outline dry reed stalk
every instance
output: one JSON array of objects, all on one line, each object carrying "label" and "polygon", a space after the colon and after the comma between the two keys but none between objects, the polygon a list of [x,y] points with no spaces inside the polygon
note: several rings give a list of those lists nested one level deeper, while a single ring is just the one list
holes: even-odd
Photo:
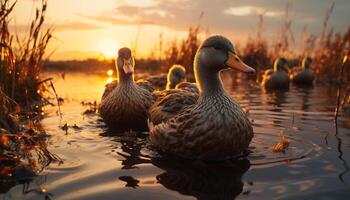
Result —
[{"label": "dry reed stalk", "polygon": [[[334,120],[336,123],[338,118],[340,107],[342,94],[341,93],[341,89],[343,81],[343,75],[345,67],[349,59],[350,53],[350,38],[349,41],[349,45],[347,54],[344,57],[342,63],[340,74],[340,84],[338,85],[337,94],[337,101],[336,108],[334,114]],[[348,90],[345,94],[344,99],[348,98],[349,92],[349,88]]]}]

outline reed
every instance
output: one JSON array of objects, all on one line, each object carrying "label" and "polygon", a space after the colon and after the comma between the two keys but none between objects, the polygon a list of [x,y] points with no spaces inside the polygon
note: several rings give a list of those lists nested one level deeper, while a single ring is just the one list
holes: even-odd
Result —
[{"label": "reed", "polygon": [[9,31],[9,25],[12,12],[17,3],[9,0],[2,0],[0,4],[1,8],[0,15],[0,112],[0,180],[16,181],[16,178],[23,178],[16,175],[23,173],[34,174],[42,169],[54,160],[58,160],[58,158],[47,150],[47,135],[40,125],[40,121],[43,115],[41,106],[43,102],[43,95],[46,88],[44,85],[46,81],[40,80],[41,66],[41,62],[45,53],[46,48],[52,37],[52,27],[46,30],[42,30],[45,19],[45,15],[47,7],[47,0],[42,0],[42,7],[36,10],[36,15],[30,25],[29,30],[24,39]]},{"label": "reed", "polygon": [[[313,64],[312,68],[315,72],[319,82],[326,82],[332,84],[339,82],[338,75],[341,69],[342,63],[342,59],[347,52],[348,42],[350,35],[350,25],[346,33],[334,33],[329,24],[330,19],[335,6],[335,2],[331,2],[329,9],[325,13],[322,29],[319,34],[314,35],[307,32],[307,27],[304,28],[302,39],[303,42],[301,50],[296,50],[295,45],[296,38],[294,34],[292,25],[294,20],[291,17],[290,12],[292,5],[288,3],[286,6],[284,20],[281,24],[280,32],[275,34],[277,39],[273,41],[269,41],[264,34],[264,13],[258,15],[257,32],[247,40],[245,45],[238,47],[237,51],[244,62],[253,67],[260,73],[266,69],[272,66],[273,60],[281,56],[287,57],[290,61],[290,66],[293,67],[301,61],[303,57],[308,56],[313,57]],[[168,67],[175,63],[184,65],[191,75],[194,55],[201,41],[201,28],[198,24],[195,28],[190,26],[187,37],[181,40],[177,40],[171,41],[165,49],[162,56],[164,65]],[[350,80],[350,70],[344,70],[344,80]],[[160,69],[164,71],[167,69]]]},{"label": "reed", "polygon": [[23,104],[29,104],[35,101],[41,101],[41,96],[40,92],[44,89],[40,87],[42,83],[40,79],[41,66],[40,65],[45,53],[46,48],[52,37],[52,28],[48,28],[46,31],[42,31],[42,27],[45,19],[45,15],[47,7],[47,0],[42,0],[42,7],[36,10],[36,14],[34,19],[31,23],[27,34],[24,38],[18,37],[20,36],[9,32],[9,16],[17,2],[10,4],[10,0],[5,0],[1,2],[2,12],[0,16],[1,34],[1,61],[0,84],[3,92],[17,102]]},{"label": "reed", "polygon": [[180,41],[181,42],[173,41],[172,41],[166,50],[165,49],[164,56],[165,58],[163,62],[165,66],[169,67],[173,65],[174,64],[179,64],[184,66],[187,72],[192,80],[193,81],[193,69],[193,63],[196,52],[201,42],[200,33],[200,25],[197,25],[197,26],[189,28],[187,37]]}]

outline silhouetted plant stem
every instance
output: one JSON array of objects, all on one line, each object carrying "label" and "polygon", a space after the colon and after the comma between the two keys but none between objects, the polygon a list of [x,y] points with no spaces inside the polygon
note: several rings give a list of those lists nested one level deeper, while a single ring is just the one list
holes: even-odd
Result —
[{"label": "silhouetted plant stem", "polygon": [[[336,123],[338,118],[339,113],[341,98],[342,94],[341,96],[341,89],[343,81],[343,75],[344,69],[346,65],[348,59],[348,55],[346,55],[343,60],[342,67],[341,65],[340,78],[340,82],[338,86],[337,93],[337,102],[335,111],[334,115],[334,119]],[[347,96],[343,97],[346,98],[346,97]]]}]

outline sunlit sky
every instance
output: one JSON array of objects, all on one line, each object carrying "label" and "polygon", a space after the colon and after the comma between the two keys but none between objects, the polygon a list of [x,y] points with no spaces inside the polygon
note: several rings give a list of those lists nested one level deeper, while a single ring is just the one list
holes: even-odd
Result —
[{"label": "sunlit sky", "polygon": [[[334,1],[328,0],[211,0],[49,0],[46,25],[55,27],[54,38],[48,50],[54,52],[49,59],[58,60],[94,58],[100,55],[110,57],[114,55],[119,47],[124,46],[135,48],[137,57],[146,57],[158,46],[161,33],[165,44],[169,41],[185,37],[189,26],[200,24],[203,28],[203,35],[212,34],[222,34],[230,38],[233,42],[243,44],[249,36],[253,36],[256,31],[258,22],[258,13],[265,12],[265,24],[264,35],[271,40],[278,34],[284,19],[286,3],[290,1],[290,16],[293,21],[292,28],[297,42],[302,40],[302,30],[306,26],[309,33],[317,34],[321,32],[325,14]],[[35,15],[34,9],[39,6],[41,1],[37,0],[18,0],[18,4],[12,17],[12,24],[19,33],[26,30],[30,21]],[[330,20],[330,26],[337,32],[344,32],[350,24],[350,0],[335,0],[335,7]],[[200,14],[204,13],[200,21]]]}]

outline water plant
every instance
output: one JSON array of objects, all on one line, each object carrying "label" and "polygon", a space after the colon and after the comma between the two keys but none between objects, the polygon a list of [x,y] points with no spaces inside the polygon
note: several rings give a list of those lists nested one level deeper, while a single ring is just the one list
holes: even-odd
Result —
[{"label": "water plant", "polygon": [[44,23],[47,6],[47,0],[42,0],[42,4],[40,9],[36,9],[36,13],[35,17],[31,23],[27,34],[23,39],[19,35],[11,33],[9,26],[12,12],[17,2],[13,2],[9,0],[3,0],[0,4],[1,9],[0,14],[0,118],[0,184],[4,181],[16,181],[24,179],[28,176],[34,175],[46,166],[53,160],[59,159],[46,149],[48,136],[40,125],[40,120],[44,114],[42,108],[43,103],[45,102],[44,93],[47,89],[45,85],[46,80],[41,80],[40,76],[41,70],[41,62],[45,53],[46,48],[52,37],[52,27],[44,31],[42,29]]}]

